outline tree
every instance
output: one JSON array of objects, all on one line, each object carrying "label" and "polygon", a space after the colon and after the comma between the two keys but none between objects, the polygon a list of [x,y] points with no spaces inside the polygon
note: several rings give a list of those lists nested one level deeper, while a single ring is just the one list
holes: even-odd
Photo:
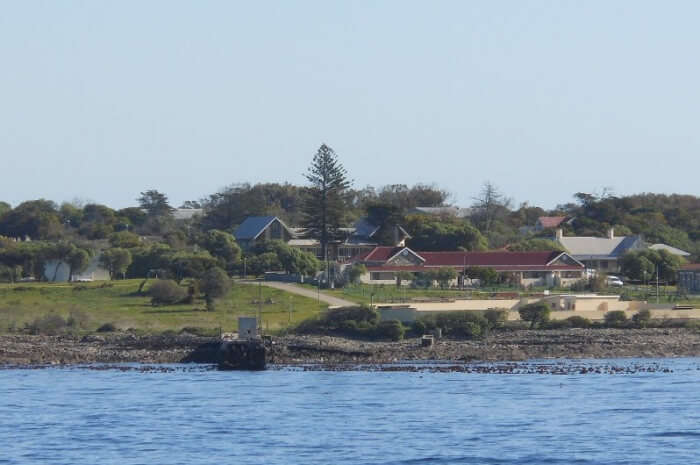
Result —
[{"label": "tree", "polygon": [[74,247],[67,256],[66,261],[69,267],[69,275],[68,280],[72,281],[74,273],[79,273],[83,271],[88,267],[90,260],[90,255],[85,249]]},{"label": "tree", "polygon": [[448,287],[450,281],[456,278],[457,274],[454,268],[450,267],[441,267],[437,270],[436,279],[440,286],[440,288],[444,289]]},{"label": "tree", "polygon": [[406,219],[405,226],[411,237],[407,242],[408,246],[414,250],[431,251],[474,250],[485,250],[488,242],[480,232],[466,221],[457,219],[452,220],[432,218],[424,215],[409,215]]},{"label": "tree", "polygon": [[508,246],[508,250],[513,252],[536,251],[551,251],[566,252],[566,249],[559,243],[552,240],[540,238],[532,238],[530,239],[526,239],[515,243]]},{"label": "tree", "polygon": [[537,303],[526,304],[518,309],[521,320],[530,322],[530,330],[537,326],[541,326],[549,321],[551,310],[550,306],[544,302],[535,302]]},{"label": "tree", "polygon": [[146,210],[147,214],[152,217],[169,216],[171,215],[174,209],[170,205],[166,195],[156,190],[148,190],[144,192],[141,192],[141,196],[137,199],[142,209]]},{"label": "tree", "polygon": [[214,229],[204,234],[201,244],[211,255],[218,259],[220,266],[230,271],[240,258],[241,250],[233,236],[229,233]]},{"label": "tree", "polygon": [[0,216],[12,210],[12,208],[10,204],[6,202],[2,201],[0,201]]},{"label": "tree", "polygon": [[44,239],[57,239],[61,237],[63,233],[63,227],[55,203],[44,199],[40,199],[22,203],[12,210],[9,211],[0,217],[0,235],[22,238],[28,237],[33,240]]},{"label": "tree", "polygon": [[323,260],[328,261],[328,243],[338,236],[338,229],[343,222],[344,210],[343,195],[352,183],[347,179],[347,172],[339,161],[334,151],[327,144],[322,144],[316,153],[305,177],[311,186],[308,190],[302,209],[304,216],[303,225],[306,229],[308,236],[318,239],[322,248]]},{"label": "tree", "polygon": [[116,247],[103,251],[99,259],[102,266],[107,269],[112,279],[120,275],[125,275],[127,268],[132,264],[132,255],[130,251],[124,248]]},{"label": "tree", "polygon": [[350,283],[356,284],[359,282],[361,277],[367,273],[367,269],[365,265],[358,263],[356,263],[348,269],[348,279]]},{"label": "tree", "polygon": [[120,231],[114,233],[109,236],[109,240],[112,247],[121,248],[133,248],[137,247],[141,244],[141,240],[138,235],[128,231]]},{"label": "tree", "polygon": [[473,204],[474,212],[472,216],[476,221],[481,230],[487,237],[490,235],[494,222],[507,214],[511,204],[511,200],[504,196],[495,185],[488,181],[483,184],[482,189],[478,197],[474,198],[475,203]]},{"label": "tree", "polygon": [[212,267],[205,272],[202,276],[199,283],[200,291],[204,293],[207,309],[211,311],[215,310],[214,299],[222,297],[229,291],[231,284],[229,277],[224,270],[218,267]]},{"label": "tree", "polygon": [[465,270],[465,277],[471,280],[478,279],[480,286],[487,286],[496,284],[499,280],[499,273],[495,269],[488,267],[467,267]]},{"label": "tree", "polygon": [[414,279],[414,274],[408,271],[399,271],[395,274],[396,282],[396,286],[399,287],[402,285],[403,281],[410,281]]},{"label": "tree", "polygon": [[628,252],[621,257],[618,261],[621,273],[628,278],[641,281],[652,277],[655,271],[655,264],[645,256],[637,252]]}]

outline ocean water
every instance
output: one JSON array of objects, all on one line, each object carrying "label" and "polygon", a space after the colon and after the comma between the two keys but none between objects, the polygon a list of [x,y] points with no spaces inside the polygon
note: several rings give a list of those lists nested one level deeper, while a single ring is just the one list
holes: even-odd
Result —
[{"label": "ocean water", "polygon": [[[700,464],[700,359],[570,361],[591,367],[636,367],[626,374],[579,374],[577,368],[565,374],[485,374],[419,371],[413,372],[271,370],[263,372],[220,372],[200,367],[176,365],[153,369],[141,366],[84,368],[0,369],[0,464],[296,464]],[[545,362],[561,366],[568,362]]]}]

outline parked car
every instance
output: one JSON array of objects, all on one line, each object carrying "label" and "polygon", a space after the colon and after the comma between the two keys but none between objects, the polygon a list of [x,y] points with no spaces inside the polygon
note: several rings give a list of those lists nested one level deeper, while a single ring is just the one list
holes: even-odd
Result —
[{"label": "parked car", "polygon": [[608,276],[607,277],[607,285],[613,287],[622,287],[624,284],[622,280],[619,277],[610,275]]}]

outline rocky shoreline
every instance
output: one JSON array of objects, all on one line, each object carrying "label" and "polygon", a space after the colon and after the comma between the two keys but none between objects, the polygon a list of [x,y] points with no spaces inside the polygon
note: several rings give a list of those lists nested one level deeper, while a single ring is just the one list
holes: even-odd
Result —
[{"label": "rocky shoreline", "polygon": [[[497,332],[482,340],[462,340],[440,339],[430,348],[421,347],[420,340],[415,338],[397,342],[371,342],[321,336],[296,336],[274,337],[268,353],[269,362],[276,365],[300,366],[314,364],[327,366],[337,364],[362,365],[431,360],[465,363],[479,361],[518,361],[553,358],[590,359],[638,357],[651,358],[700,356],[700,331],[682,328],[651,328],[647,329],[598,329],[524,330]],[[0,366],[24,366],[69,365],[99,363],[140,363],[157,364],[190,362],[211,363],[218,344],[218,339],[186,335],[136,335],[128,333],[114,333],[105,335],[71,336],[41,336],[14,334],[0,335]]]}]

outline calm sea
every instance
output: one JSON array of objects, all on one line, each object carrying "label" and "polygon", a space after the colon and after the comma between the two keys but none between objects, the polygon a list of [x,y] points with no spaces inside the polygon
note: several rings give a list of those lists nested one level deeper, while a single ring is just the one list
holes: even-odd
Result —
[{"label": "calm sea", "polygon": [[220,372],[180,365],[168,366],[166,373],[132,365],[129,370],[65,368],[0,370],[0,464],[265,464],[700,464],[700,359],[640,360],[589,361],[589,366],[651,367],[653,371],[628,374],[483,374],[415,372],[335,372],[276,370],[261,372]]}]

